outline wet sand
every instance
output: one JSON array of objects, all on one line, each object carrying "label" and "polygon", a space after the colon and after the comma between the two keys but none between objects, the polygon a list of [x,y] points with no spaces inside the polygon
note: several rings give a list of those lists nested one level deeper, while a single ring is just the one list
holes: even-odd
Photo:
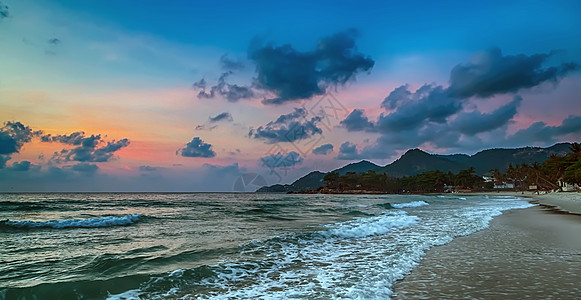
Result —
[{"label": "wet sand", "polygon": [[430,249],[419,266],[393,287],[396,294],[392,299],[566,299],[579,299],[581,293],[581,217],[576,215],[558,214],[546,207],[536,206],[525,209],[508,211],[492,220],[489,228],[466,237],[458,238],[448,244]]},{"label": "wet sand", "polygon": [[559,211],[574,214],[581,215],[581,193],[575,192],[561,192],[557,193],[552,193],[535,196],[532,197],[540,204]]}]

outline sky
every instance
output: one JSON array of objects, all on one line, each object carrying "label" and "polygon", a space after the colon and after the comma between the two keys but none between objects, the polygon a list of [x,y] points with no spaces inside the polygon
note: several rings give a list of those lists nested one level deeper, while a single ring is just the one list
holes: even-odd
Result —
[{"label": "sky", "polygon": [[559,142],[579,142],[581,126],[581,1],[178,1],[0,0],[0,192],[33,191],[177,191],[252,191],[264,184],[290,183],[313,170],[327,171],[364,159],[380,165],[388,164],[413,147],[437,154],[473,153],[490,148],[534,146],[549,146]]}]

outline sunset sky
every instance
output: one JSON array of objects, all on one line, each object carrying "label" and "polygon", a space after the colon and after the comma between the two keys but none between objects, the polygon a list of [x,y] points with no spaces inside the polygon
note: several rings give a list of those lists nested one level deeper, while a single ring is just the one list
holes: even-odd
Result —
[{"label": "sunset sky", "polygon": [[[244,178],[243,187],[251,191],[261,184],[289,183],[315,169],[325,172],[362,158],[384,166],[412,147],[434,153],[475,153],[483,149],[499,147],[548,146],[560,141],[581,141],[581,2],[577,1],[306,1],[232,1],[0,0],[0,151],[0,191],[237,191],[236,181]],[[263,181],[247,182],[258,175]]]}]

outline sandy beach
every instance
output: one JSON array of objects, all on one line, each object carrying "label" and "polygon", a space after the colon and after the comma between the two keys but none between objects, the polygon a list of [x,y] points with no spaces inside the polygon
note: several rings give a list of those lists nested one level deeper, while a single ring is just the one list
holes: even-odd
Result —
[{"label": "sandy beach", "polygon": [[[393,287],[397,295],[393,299],[498,299],[505,298],[524,299],[577,299],[581,292],[581,232],[581,217],[574,214],[581,212],[581,193],[552,193],[544,195],[525,195],[533,197],[532,202],[537,202],[541,205],[525,209],[508,211],[492,220],[489,228],[466,237],[458,238],[448,244],[430,249],[419,266]],[[555,209],[559,212],[568,212],[572,214],[555,213]],[[507,193],[515,196],[521,194]]]}]

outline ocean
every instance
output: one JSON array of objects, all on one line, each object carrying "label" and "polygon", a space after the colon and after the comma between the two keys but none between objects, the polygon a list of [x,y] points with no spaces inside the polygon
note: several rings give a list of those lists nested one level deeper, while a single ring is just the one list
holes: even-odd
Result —
[{"label": "ocean", "polygon": [[528,201],[510,196],[406,195],[304,195],[237,193],[82,193],[63,194],[49,193],[45,194],[0,194],[0,299],[389,299],[393,294],[392,285],[419,264],[426,251],[432,247],[448,243],[456,237],[468,235],[486,228],[493,217],[506,210],[530,207]]}]

